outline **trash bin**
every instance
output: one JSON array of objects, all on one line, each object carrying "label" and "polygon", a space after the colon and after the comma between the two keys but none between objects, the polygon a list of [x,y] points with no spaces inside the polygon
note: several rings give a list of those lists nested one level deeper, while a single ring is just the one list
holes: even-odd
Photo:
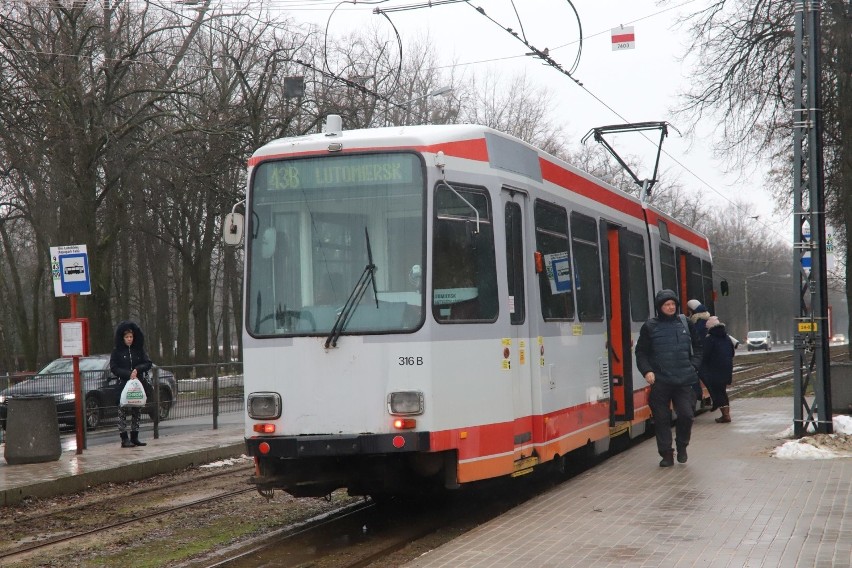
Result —
[{"label": "trash bin", "polygon": [[830,363],[832,409],[833,413],[842,414],[852,413],[852,362],[841,361]]},{"label": "trash bin", "polygon": [[7,463],[11,465],[57,461],[61,455],[61,446],[56,405],[53,396],[33,396],[29,397],[12,398],[7,401],[6,434],[4,457]]}]

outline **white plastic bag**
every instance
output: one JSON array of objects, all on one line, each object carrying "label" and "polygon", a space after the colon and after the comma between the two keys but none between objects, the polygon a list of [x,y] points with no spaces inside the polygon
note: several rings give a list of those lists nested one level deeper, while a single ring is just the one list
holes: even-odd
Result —
[{"label": "white plastic bag", "polygon": [[123,407],[143,407],[146,403],[146,395],[141,381],[137,379],[130,379],[127,383],[122,391],[119,404]]}]

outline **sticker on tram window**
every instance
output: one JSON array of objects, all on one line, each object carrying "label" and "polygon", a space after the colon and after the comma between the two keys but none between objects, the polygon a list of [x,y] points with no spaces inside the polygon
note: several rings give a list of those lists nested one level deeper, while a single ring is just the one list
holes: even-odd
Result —
[{"label": "sticker on tram window", "polygon": [[556,294],[567,293],[571,291],[571,270],[569,257],[567,252],[561,252],[544,255],[546,273],[551,289],[551,294]]}]

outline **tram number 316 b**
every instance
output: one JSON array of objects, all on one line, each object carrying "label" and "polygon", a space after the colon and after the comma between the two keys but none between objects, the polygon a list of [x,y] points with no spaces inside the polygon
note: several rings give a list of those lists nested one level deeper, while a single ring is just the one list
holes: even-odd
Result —
[{"label": "tram number 316 b", "polygon": [[412,356],[400,356],[398,359],[399,366],[422,366],[424,363],[423,357],[419,356],[416,357]]}]

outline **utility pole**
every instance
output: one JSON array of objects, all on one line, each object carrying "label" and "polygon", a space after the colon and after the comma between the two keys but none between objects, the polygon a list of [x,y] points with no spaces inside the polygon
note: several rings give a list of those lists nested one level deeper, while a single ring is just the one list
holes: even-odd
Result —
[{"label": "utility pole", "polygon": [[[833,433],[831,402],[827,301],[826,233],[823,165],[822,128],[823,113],[820,87],[820,12],[823,6],[819,0],[797,0],[795,15],[793,140],[794,160],[794,245],[793,274],[798,274],[796,300],[800,307],[794,338],[794,433],[797,438],[810,433]],[[812,397],[807,393],[812,387]]]}]

